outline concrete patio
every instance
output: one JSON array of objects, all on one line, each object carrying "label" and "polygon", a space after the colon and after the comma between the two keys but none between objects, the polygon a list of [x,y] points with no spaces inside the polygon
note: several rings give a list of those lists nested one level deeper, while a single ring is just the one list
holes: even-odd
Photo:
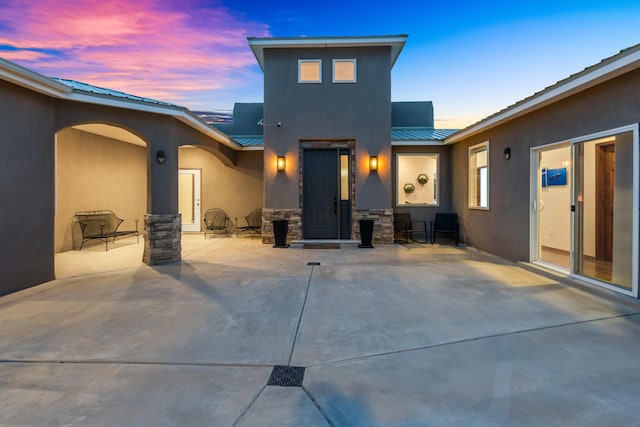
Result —
[{"label": "concrete patio", "polygon": [[[105,252],[96,248],[62,254],[56,261],[59,280],[0,298],[0,425],[189,426],[629,426],[640,425],[637,397],[640,393],[640,305],[637,301],[584,285],[567,285],[472,249],[414,244],[378,246],[374,249],[358,249],[356,245],[343,245],[342,249],[275,249],[251,239],[219,238],[204,240],[201,235],[184,235],[182,264],[149,267],[140,263],[142,245],[122,243]],[[302,387],[266,386],[275,364],[306,367]]]}]

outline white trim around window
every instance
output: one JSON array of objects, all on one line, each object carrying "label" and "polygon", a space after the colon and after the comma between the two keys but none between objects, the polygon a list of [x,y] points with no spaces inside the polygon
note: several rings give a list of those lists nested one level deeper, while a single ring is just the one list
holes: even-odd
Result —
[{"label": "white trim around window", "polygon": [[468,187],[468,200],[470,209],[489,210],[490,186],[490,180],[489,141],[488,141],[469,147],[468,164],[468,172],[469,176]]},{"label": "white trim around window", "polygon": [[332,83],[356,83],[357,69],[357,63],[356,59],[333,59],[332,78]]},{"label": "white trim around window", "polygon": [[322,83],[322,59],[298,59],[298,83]]},{"label": "white trim around window", "polygon": [[439,153],[404,153],[396,153],[396,206],[409,207],[439,207]]}]

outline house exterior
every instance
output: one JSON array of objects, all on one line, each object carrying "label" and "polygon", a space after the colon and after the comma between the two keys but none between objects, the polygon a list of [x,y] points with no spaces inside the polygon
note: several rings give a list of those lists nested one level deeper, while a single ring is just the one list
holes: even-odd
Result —
[{"label": "house exterior", "polygon": [[[275,38],[249,38],[249,44],[264,72],[264,99],[262,124],[264,141],[264,196],[263,219],[265,242],[272,242],[271,222],[276,219],[289,219],[289,239],[359,239],[359,219],[374,219],[374,243],[393,243],[393,177],[395,160],[391,142],[394,120],[401,127],[433,130],[433,112],[431,103],[391,103],[391,70],[406,42],[407,35],[367,37]],[[276,166],[278,159],[286,165],[280,171]]]},{"label": "house exterior", "polygon": [[636,45],[535,94],[447,138],[444,142],[452,148],[453,186],[453,210],[459,214],[462,235],[467,244],[510,260],[535,263],[618,292],[638,297],[639,181],[640,63],[640,45]]},{"label": "house exterior", "polygon": [[0,197],[7,202],[0,209],[0,274],[3,278],[0,295],[55,279],[54,254],[78,248],[78,232],[72,213],[82,210],[111,209],[124,218],[139,218],[144,234],[144,262],[151,265],[181,260],[181,233],[202,231],[202,214],[209,208],[224,208],[233,222],[259,206],[263,213],[263,243],[273,243],[272,219],[289,219],[289,239],[360,239],[359,219],[374,219],[374,243],[393,243],[393,214],[407,211],[414,219],[430,221],[438,211],[458,213],[461,242],[512,261],[531,263],[638,298],[640,182],[640,45],[634,46],[460,131],[435,129],[431,102],[391,102],[391,71],[406,41],[407,35],[361,37],[285,38],[249,38],[248,43],[264,73],[264,103],[235,104],[233,123],[209,125],[183,107],[66,80],[49,78],[0,59],[0,126],[5,154],[0,160]]},{"label": "house exterior", "polygon": [[0,294],[5,294],[55,279],[55,253],[77,247],[77,225],[73,221],[73,212],[83,210],[111,209],[124,218],[138,218],[140,231],[144,233],[144,262],[151,265],[181,260],[181,217],[178,206],[178,156],[180,148],[187,144],[228,167],[247,163],[238,144],[182,107],[75,82],[48,78],[0,58],[0,124],[4,154],[0,164],[0,197],[4,202],[0,210],[0,233],[3,237],[0,247]]}]

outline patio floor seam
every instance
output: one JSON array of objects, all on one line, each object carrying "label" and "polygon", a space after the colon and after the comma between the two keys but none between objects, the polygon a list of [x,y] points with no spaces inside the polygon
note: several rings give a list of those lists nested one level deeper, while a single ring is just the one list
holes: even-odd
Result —
[{"label": "patio floor seam", "polygon": [[240,415],[231,426],[231,427],[235,427],[245,416],[253,406],[265,390],[267,386],[266,384],[265,384],[242,412]]},{"label": "patio floor seam", "polygon": [[75,364],[80,365],[137,365],[160,366],[195,367],[249,368],[273,368],[274,364],[252,364],[232,363],[180,362],[141,361],[103,360],[84,360],[62,359],[0,359],[0,365],[4,364],[8,365],[15,364],[67,364],[71,365]]},{"label": "patio floor seam", "polygon": [[488,339],[504,337],[532,332],[556,329],[607,320],[636,316],[640,315],[640,312],[629,313],[593,319],[540,327],[489,335],[458,340],[448,342],[403,349],[360,356],[312,364],[305,364],[306,368],[311,368],[338,365],[340,364],[375,358],[436,348],[476,341],[480,341]]},{"label": "patio floor seam", "polygon": [[336,424],[332,422],[332,421],[328,414],[321,406],[308,389],[303,385],[301,387],[305,393],[309,398],[327,422],[331,427],[336,427]]},{"label": "patio floor seam", "polygon": [[316,265],[311,265],[311,270],[309,274],[308,280],[305,292],[305,295],[300,313],[297,324],[295,332],[291,350],[288,360],[287,364],[290,365],[294,353],[298,335],[304,312],[306,305],[309,292],[310,286],[314,271]]}]

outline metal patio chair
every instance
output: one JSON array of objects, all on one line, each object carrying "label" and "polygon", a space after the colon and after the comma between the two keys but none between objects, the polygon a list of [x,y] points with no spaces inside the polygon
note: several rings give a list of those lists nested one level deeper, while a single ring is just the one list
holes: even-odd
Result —
[{"label": "metal patio chair", "polygon": [[258,208],[259,209],[255,209],[246,216],[245,219],[247,225],[242,226],[238,225],[238,218],[236,218],[236,236],[238,237],[242,234],[249,234],[252,240],[254,235],[260,235],[262,227],[262,209]]},{"label": "metal patio chair", "polygon": [[207,234],[224,234],[229,238],[229,229],[230,221],[228,216],[224,210],[217,208],[213,208],[207,210],[204,215],[204,236],[206,240]]},{"label": "metal patio chair", "polygon": [[426,221],[422,220],[417,221],[413,220],[410,213],[394,213],[394,219],[393,223],[394,227],[394,242],[400,243],[402,241],[395,238],[395,234],[401,234],[403,237],[403,243],[408,243],[412,241],[418,241],[414,238],[414,234],[424,234],[424,243],[427,243],[428,237],[426,223]]}]

